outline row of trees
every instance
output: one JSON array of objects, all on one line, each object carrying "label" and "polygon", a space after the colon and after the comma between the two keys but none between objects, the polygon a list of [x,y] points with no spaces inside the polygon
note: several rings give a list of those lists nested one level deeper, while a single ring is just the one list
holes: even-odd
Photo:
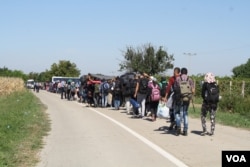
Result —
[{"label": "row of trees", "polygon": [[58,64],[54,63],[52,64],[50,69],[40,73],[35,72],[31,72],[28,74],[24,74],[22,71],[18,70],[11,70],[6,67],[0,68],[0,76],[12,77],[16,77],[21,78],[25,81],[28,79],[33,79],[36,81],[40,82],[51,81],[52,76],[67,76],[76,77],[80,76],[80,71],[77,67],[76,64],[71,62],[67,60],[60,60]]},{"label": "row of trees", "polygon": [[24,74],[21,70],[11,70],[6,67],[2,67],[4,68],[0,68],[0,76],[5,77],[16,77],[21,78],[25,80],[26,80],[27,76],[28,75]]},{"label": "row of trees", "polygon": [[[145,72],[151,75],[161,74],[161,73],[165,72],[169,69],[173,69],[174,55],[172,54],[168,54],[166,50],[164,50],[162,46],[158,47],[159,48],[155,47],[150,44],[146,44],[142,46],[135,48],[131,46],[126,48],[126,50],[122,52],[123,59],[118,66],[120,67],[119,71],[130,72]],[[81,72],[77,67],[75,63],[71,62],[68,60],[60,60],[59,63],[53,63],[50,69],[40,73],[34,72],[30,72],[29,74],[25,74],[19,70],[11,70],[6,67],[0,68],[0,76],[19,77],[25,80],[33,78],[37,81],[50,81],[52,76],[67,76],[76,77],[80,76]],[[234,78],[250,78],[250,58],[246,63],[233,68],[232,70]]]}]

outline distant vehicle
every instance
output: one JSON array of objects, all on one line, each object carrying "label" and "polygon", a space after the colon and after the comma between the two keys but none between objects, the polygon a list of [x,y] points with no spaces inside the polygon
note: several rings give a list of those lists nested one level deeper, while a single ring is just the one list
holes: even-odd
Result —
[{"label": "distant vehicle", "polygon": [[80,77],[67,77],[57,76],[53,76],[51,82],[53,83],[57,83],[63,81],[67,82],[67,81],[71,80],[71,82],[75,82],[76,83],[80,82]]},{"label": "distant vehicle", "polygon": [[34,79],[30,79],[26,81],[26,87],[29,89],[33,89],[34,87],[34,83],[35,85]]}]

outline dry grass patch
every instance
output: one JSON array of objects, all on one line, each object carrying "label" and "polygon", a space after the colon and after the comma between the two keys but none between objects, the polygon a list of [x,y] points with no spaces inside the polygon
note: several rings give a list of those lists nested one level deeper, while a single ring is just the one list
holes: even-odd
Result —
[{"label": "dry grass patch", "polygon": [[19,91],[23,91],[25,89],[25,85],[23,80],[20,78],[4,77],[0,77],[0,96],[8,95],[14,92]]}]

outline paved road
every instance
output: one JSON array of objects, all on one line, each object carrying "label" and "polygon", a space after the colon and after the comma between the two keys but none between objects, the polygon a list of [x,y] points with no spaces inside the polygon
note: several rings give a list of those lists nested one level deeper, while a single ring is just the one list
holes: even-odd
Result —
[{"label": "paved road", "polygon": [[39,155],[41,160],[37,167],[135,167],[150,167],[154,166],[161,167],[181,166],[200,167],[217,167],[221,166],[221,150],[250,150],[250,131],[218,125],[217,124],[214,136],[200,136],[201,126],[199,119],[189,119],[190,128],[188,136],[175,136],[174,133],[159,128],[167,129],[169,124],[163,119],[159,119],[155,122],[139,119],[133,119],[122,110],[116,111],[111,109],[93,108],[86,107],[82,104],[73,101],[61,100],[59,95],[40,90],[40,93],[34,93],[39,97],[42,102],[48,106],[48,111],[51,121],[51,130],[48,136],[44,139],[45,145]]}]

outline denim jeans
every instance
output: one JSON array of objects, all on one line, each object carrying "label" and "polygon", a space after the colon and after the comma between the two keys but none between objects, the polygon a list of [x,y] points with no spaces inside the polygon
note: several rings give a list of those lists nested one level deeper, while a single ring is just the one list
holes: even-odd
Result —
[{"label": "denim jeans", "polygon": [[94,101],[95,107],[99,106],[100,104],[100,93],[98,92],[96,93],[94,93]]},{"label": "denim jeans", "polygon": [[119,109],[120,105],[120,100],[116,99],[114,101],[114,105],[115,109]]},{"label": "denim jeans", "polygon": [[104,94],[103,92],[102,97],[102,107],[107,107],[108,95],[109,94]]},{"label": "denim jeans", "polygon": [[181,128],[181,124],[183,121],[184,128],[183,126],[183,131],[187,131],[188,129],[188,110],[189,104],[181,104],[183,105],[176,106],[175,110],[175,114],[176,124],[178,128]]}]

